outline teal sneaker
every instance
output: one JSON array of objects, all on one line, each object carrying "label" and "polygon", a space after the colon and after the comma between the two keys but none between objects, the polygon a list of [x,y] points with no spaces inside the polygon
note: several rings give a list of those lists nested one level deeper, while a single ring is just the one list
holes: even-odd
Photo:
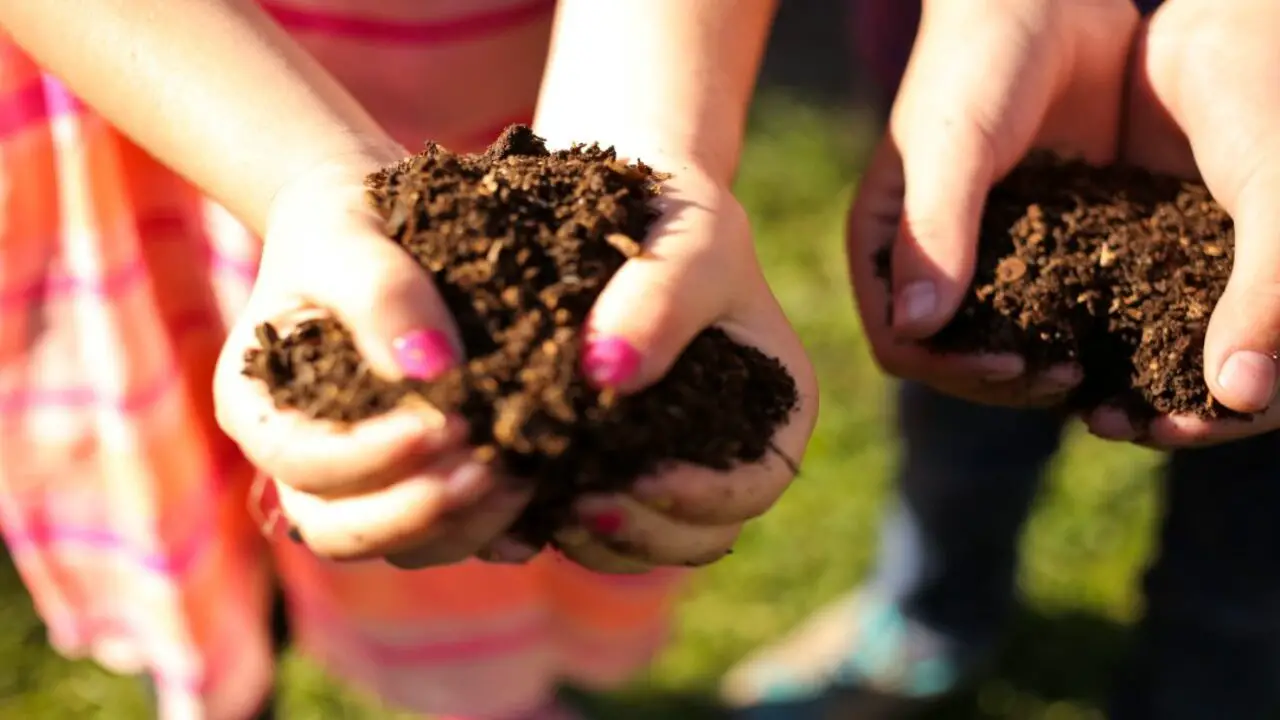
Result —
[{"label": "teal sneaker", "polygon": [[962,646],[906,618],[896,604],[884,602],[872,595],[852,593],[826,606],[788,636],[750,656],[727,673],[720,686],[722,701],[743,718],[801,720],[824,718],[863,718],[867,720],[908,716],[957,692],[972,678],[983,654]]}]

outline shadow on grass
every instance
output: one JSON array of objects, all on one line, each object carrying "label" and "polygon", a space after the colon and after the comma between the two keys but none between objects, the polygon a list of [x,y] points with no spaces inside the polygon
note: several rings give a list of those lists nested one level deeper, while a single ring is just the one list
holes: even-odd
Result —
[{"label": "shadow on grass", "polygon": [[[972,688],[919,714],[922,718],[937,720],[1004,718],[1072,718],[1099,717],[1118,664],[1122,662],[1129,645],[1128,628],[1113,621],[1080,612],[1049,616],[1026,608],[1016,616],[995,668]],[[713,720],[733,717],[748,720],[817,720],[819,714],[813,705],[773,706],[734,716],[718,706],[710,696],[669,694],[651,689],[641,689],[632,693],[609,696],[572,696],[594,718],[605,720]],[[865,718],[879,720],[879,714]]]},{"label": "shadow on grass", "polygon": [[[1016,617],[994,672],[972,689],[929,712],[926,717],[941,720],[978,718],[1095,717],[1130,641],[1124,625],[1083,613],[1066,613],[1052,616],[1024,609]],[[113,705],[122,698],[112,691],[96,697],[72,700],[61,686],[74,677],[106,681],[118,691],[130,683],[123,679],[107,680],[106,673],[57,658],[47,647],[42,626],[34,615],[6,555],[0,555],[0,592],[9,617],[0,632],[0,707],[40,708],[51,717],[62,717],[59,711],[72,711],[71,707]],[[610,695],[567,693],[592,718],[603,720],[717,720],[730,717],[708,693],[675,693],[643,686]],[[814,715],[782,712],[768,715],[779,720],[810,720]],[[1049,707],[1066,707],[1076,712],[1049,711]],[[32,696],[49,696],[41,702]]]},{"label": "shadow on grass", "polygon": [[[1067,707],[1080,711],[1103,708],[1117,671],[1129,649],[1130,639],[1129,628],[1112,620],[1081,612],[1047,615],[1025,607],[1015,618],[993,673],[980,680],[974,688],[942,704],[923,716],[932,720],[948,720],[964,718],[1028,718],[1045,716],[1050,706]],[[1064,712],[1053,717],[1079,717],[1079,713]]]},{"label": "shadow on grass", "polygon": [[730,717],[710,695],[693,693],[677,693],[647,690],[607,695],[584,694],[569,690],[563,695],[593,720],[726,720]]}]

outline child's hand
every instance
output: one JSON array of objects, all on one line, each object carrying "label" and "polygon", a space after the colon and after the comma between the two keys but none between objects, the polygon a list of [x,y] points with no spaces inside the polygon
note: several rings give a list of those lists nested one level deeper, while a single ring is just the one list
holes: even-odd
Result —
[{"label": "child's hand", "polygon": [[[1081,379],[1078,367],[1057,367],[1038,377],[1026,377],[1024,360],[1016,356],[940,356],[927,351],[916,342],[939,331],[956,312],[973,276],[980,217],[989,188],[1037,146],[1104,163],[1115,158],[1126,60],[1139,16],[1131,0],[1056,1],[1049,0],[925,0],[920,34],[891,117],[890,127],[864,177],[849,218],[848,237],[849,263],[863,324],[878,363],[888,372],[972,400],[1010,405],[1051,404],[1062,399]],[[876,272],[873,254],[893,245],[892,299]]]},{"label": "child's hand", "polygon": [[288,325],[307,313],[333,311],[354,334],[357,345],[376,372],[388,377],[434,377],[460,359],[455,328],[428,275],[381,232],[381,221],[367,204],[362,184],[365,173],[379,164],[350,163],[328,166],[288,185],[273,201],[259,274],[251,299],[224,347],[214,383],[218,422],[258,467],[275,479],[284,514],[310,549],[322,557],[337,559],[388,557],[393,563],[417,566],[457,562],[484,550],[522,512],[530,493],[499,481],[488,467],[470,462],[464,424],[425,407],[406,408],[361,423],[348,430],[276,409],[261,384],[242,376],[245,351],[256,343],[254,329],[264,321]]},{"label": "child's hand", "polygon": [[605,572],[639,571],[655,566],[689,566],[713,562],[728,553],[746,521],[768,510],[793,480],[792,461],[799,463],[815,423],[817,407],[816,380],[804,350],[765,282],[755,256],[747,217],[727,188],[693,168],[645,157],[655,167],[675,173],[660,199],[665,215],[646,242],[646,253],[625,263],[598,299],[588,323],[588,345],[584,355],[584,369],[595,384],[633,393],[661,378],[695,334],[715,323],[737,339],[779,359],[796,380],[801,405],[775,439],[777,449],[788,457],[770,454],[761,463],[724,472],[681,465],[659,476],[643,479],[632,493],[582,498],[575,509],[581,525],[557,535],[566,555],[588,568]]},{"label": "child's hand", "polygon": [[[1276,354],[1280,347],[1280,45],[1274,36],[1280,25],[1280,4],[1272,0],[1169,0],[1141,29],[1131,71],[1128,122],[1124,152],[1126,159],[1157,170],[1203,178],[1210,191],[1235,220],[1235,262],[1229,283],[1212,316],[1205,345],[1204,364],[1208,386],[1216,400],[1237,411],[1262,413],[1252,421],[1205,421],[1190,417],[1166,417],[1154,422],[1143,442],[1164,448],[1220,442],[1280,428],[1280,408],[1273,406],[1277,385]],[[1118,415],[1101,411],[1088,418],[1091,429],[1104,437],[1133,440],[1138,432]]]}]

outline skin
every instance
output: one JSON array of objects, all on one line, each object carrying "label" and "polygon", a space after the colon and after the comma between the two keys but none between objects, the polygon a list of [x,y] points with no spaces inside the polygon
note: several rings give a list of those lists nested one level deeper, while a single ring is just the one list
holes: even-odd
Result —
[{"label": "skin", "polygon": [[[0,0],[0,28],[123,132],[218,201],[264,238],[263,258],[252,298],[230,333],[217,369],[214,391],[219,424],[264,472],[275,479],[283,512],[312,552],[332,559],[386,558],[405,568],[452,563],[474,556],[519,562],[532,554],[503,535],[530,498],[530,489],[470,460],[463,423],[417,404],[346,430],[276,410],[260,387],[241,376],[242,357],[259,322],[271,321],[285,328],[310,314],[333,313],[348,326],[374,370],[392,379],[404,374],[396,359],[396,340],[416,331],[440,331],[460,358],[456,329],[427,274],[381,234],[379,220],[364,203],[363,179],[368,172],[408,154],[314,61],[249,0],[100,0],[87,6],[77,0]],[[625,343],[635,357],[632,370],[614,380],[620,392],[633,392],[659,379],[694,333],[712,323],[780,358],[796,376],[804,402],[775,442],[793,461],[801,458],[816,416],[816,389],[810,364],[759,273],[744,213],[727,189],[741,148],[743,119],[774,5],[773,0],[615,0],[567,0],[561,6],[536,127],[556,145],[598,137],[677,176],[665,198],[667,214],[646,244],[647,253],[624,266],[591,314],[588,337]],[[562,535],[569,557],[593,569],[616,573],[706,562],[726,554],[744,521],[766,510],[793,479],[788,464],[775,457],[727,475],[684,467],[642,482],[631,495],[588,498],[576,509],[583,525]],[[306,274],[293,273],[289,259],[311,257]],[[598,38],[599,28],[626,28]]]},{"label": "skin", "polygon": [[[1115,160],[1118,149],[1125,62],[1140,17],[1130,1],[1050,2],[1046,0],[925,0],[919,37],[891,114],[889,126],[863,178],[848,220],[848,259],[861,319],[877,362],[892,375],[929,384],[949,394],[980,402],[1016,406],[1051,405],[1079,382],[1079,369],[1064,365],[1035,378],[1027,375],[1023,359],[1016,356],[941,356],[926,351],[916,342],[940,330],[957,310],[974,271],[978,226],[984,200],[991,187],[1033,148],[1046,148],[1099,163]],[[893,246],[892,297],[875,273],[873,254],[884,246]]]},{"label": "skin", "polygon": [[[1124,154],[1134,163],[1202,180],[1235,221],[1235,262],[1228,286],[1211,318],[1204,355],[1205,381],[1216,399],[1235,410],[1260,413],[1251,421],[1208,421],[1176,416],[1157,419],[1143,437],[1115,413],[1102,410],[1086,419],[1096,434],[1120,440],[1138,440],[1153,447],[1172,448],[1218,443],[1280,428],[1280,410],[1272,406],[1276,390],[1275,352],[1280,348],[1280,211],[1275,200],[1280,194],[1280,96],[1270,90],[1280,86],[1280,49],[1265,28],[1280,27],[1280,5],[1268,0],[1242,0],[1225,4],[1206,0],[1169,0],[1139,29],[1131,67]],[[1229,360],[1238,351],[1246,352],[1242,360]]]},{"label": "skin", "polygon": [[[1145,22],[1127,0],[1062,3],[1045,0],[984,0],[963,4],[925,0],[921,33],[886,132],[849,215],[849,262],[860,312],[876,359],[886,371],[973,401],[1010,406],[1052,405],[1079,381],[1078,368],[1055,368],[1039,377],[1027,377],[1022,359],[1014,356],[938,356],[925,351],[915,342],[936,333],[953,316],[972,277],[981,205],[990,187],[1033,148],[1047,148],[1102,164],[1118,159],[1203,180],[1237,222],[1237,257],[1230,284],[1212,317],[1205,349],[1205,381],[1216,399],[1232,409],[1262,413],[1252,421],[1207,422],[1187,417],[1160,417],[1142,437],[1117,411],[1103,407],[1085,419],[1096,435],[1166,448],[1221,442],[1280,428],[1280,410],[1268,410],[1277,389],[1276,351],[1280,348],[1280,215],[1272,199],[1280,194],[1280,98],[1260,90],[1280,83],[1280,51],[1259,28],[1278,26],[1280,6],[1266,0],[1220,3],[1207,0],[1170,0]],[[893,297],[886,293],[870,259],[876,248],[891,244],[894,256]]]},{"label": "skin", "polygon": [[[729,188],[742,148],[745,117],[775,6],[775,0],[612,0],[562,0],[535,126],[556,147],[584,138],[605,137],[623,153],[673,174],[659,203],[664,216],[647,240],[645,254],[625,264],[602,293],[587,322],[588,341],[620,341],[638,351],[636,370],[615,385],[621,393],[635,392],[661,379],[693,336],[711,324],[779,359],[796,378],[801,402],[791,421],[773,440],[782,454],[798,463],[813,430],[817,411],[817,388],[813,371],[800,343],[765,282],[753,250],[749,223]],[[760,463],[724,473],[685,465],[640,481],[632,494],[585,497],[575,508],[579,524],[556,535],[565,555],[588,567],[607,572],[639,572],[655,566],[702,565],[729,553],[745,522],[766,512],[787,488],[795,475],[787,459],[772,453]],[[599,33],[600,28],[626,28],[626,32]]]}]

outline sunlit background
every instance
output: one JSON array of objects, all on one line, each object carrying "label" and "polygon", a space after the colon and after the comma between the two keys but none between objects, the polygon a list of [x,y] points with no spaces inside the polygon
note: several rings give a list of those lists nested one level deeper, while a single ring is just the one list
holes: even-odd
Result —
[{"label": "sunlit background", "polygon": [[[752,215],[760,254],[772,284],[817,365],[824,394],[822,416],[800,479],[773,513],[751,526],[732,557],[698,576],[680,608],[675,640],[650,675],[623,694],[586,700],[599,718],[673,720],[718,717],[710,702],[719,674],[750,649],[787,631],[824,602],[854,587],[870,568],[879,516],[897,453],[888,386],[871,363],[857,325],[843,268],[842,219],[876,129],[865,86],[854,69],[841,0],[785,0],[769,56],[738,184],[738,195]],[[1073,431],[1027,529],[1020,585],[1025,601],[993,676],[963,698],[939,710],[940,718],[1102,718],[1098,706],[1126,643],[1126,631],[1138,612],[1137,580],[1149,550],[1157,506],[1153,472],[1160,458],[1151,453],[1101,444]],[[109,676],[89,664],[63,662],[48,649],[44,632],[14,571],[0,564],[0,718],[137,720],[148,715],[136,681]],[[281,674],[285,720],[364,720],[399,717],[336,688],[306,663],[290,655]]]}]

